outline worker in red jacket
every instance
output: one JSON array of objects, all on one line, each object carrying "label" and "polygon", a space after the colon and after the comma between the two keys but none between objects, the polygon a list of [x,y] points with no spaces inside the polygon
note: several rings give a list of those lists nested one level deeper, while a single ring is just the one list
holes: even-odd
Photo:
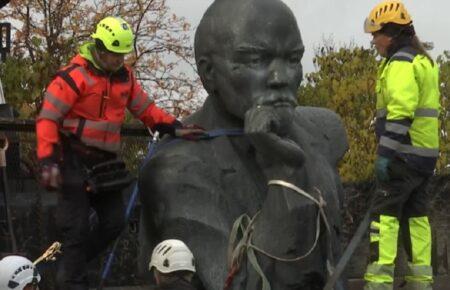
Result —
[{"label": "worker in red jacket", "polygon": [[[41,170],[41,179],[43,186],[50,190],[58,190],[57,224],[64,253],[58,268],[58,289],[70,290],[75,289],[88,290],[87,271],[87,262],[98,255],[109,243],[117,237],[124,225],[124,208],[121,191],[130,183],[130,178],[117,154],[120,148],[120,130],[124,121],[126,108],[137,118],[150,128],[164,134],[181,137],[203,135],[203,130],[184,126],[173,116],[156,106],[154,102],[141,87],[137,81],[130,67],[124,64],[124,56],[133,50],[134,36],[132,30],[127,22],[117,17],[106,17],[97,24],[96,30],[92,37],[94,41],[84,44],[68,66],[59,71],[49,85],[45,93],[43,105],[36,122],[37,152]],[[89,218],[95,216],[98,221],[93,229]]]}]

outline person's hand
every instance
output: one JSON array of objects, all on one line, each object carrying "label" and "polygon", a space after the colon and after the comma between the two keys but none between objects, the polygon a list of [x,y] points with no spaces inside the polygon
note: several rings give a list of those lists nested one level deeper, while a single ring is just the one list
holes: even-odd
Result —
[{"label": "person's hand", "polygon": [[183,125],[182,127],[178,128],[175,129],[175,136],[183,139],[192,140],[197,140],[208,137],[207,133],[204,128],[194,124],[189,124],[187,125]]},{"label": "person's hand", "polygon": [[388,168],[391,161],[391,159],[381,156],[377,156],[377,158],[375,162],[375,172],[377,180],[382,181],[380,182],[385,182],[389,181],[390,176],[389,178]]},{"label": "person's hand", "polygon": [[290,139],[285,137],[284,133],[288,131],[291,125],[293,117],[293,110],[287,108],[283,109],[279,109],[269,106],[263,106],[259,105],[248,110],[245,116],[245,121],[244,130],[259,153],[270,163],[275,163],[281,165],[287,165],[291,167],[297,167],[302,165],[304,160],[304,153],[300,146]]},{"label": "person's hand", "polygon": [[40,182],[43,187],[47,190],[52,191],[58,190],[60,188],[62,180],[59,165],[55,162],[51,160],[47,159],[46,159],[39,161],[40,165]]}]

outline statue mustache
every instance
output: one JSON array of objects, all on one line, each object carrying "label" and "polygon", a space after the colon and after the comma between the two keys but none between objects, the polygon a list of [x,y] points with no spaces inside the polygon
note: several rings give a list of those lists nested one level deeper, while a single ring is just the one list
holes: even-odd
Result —
[{"label": "statue mustache", "polygon": [[296,107],[298,104],[295,96],[291,94],[270,94],[270,95],[263,97],[262,97],[258,100],[257,105],[269,106],[273,106],[277,107],[282,106],[289,106]]}]

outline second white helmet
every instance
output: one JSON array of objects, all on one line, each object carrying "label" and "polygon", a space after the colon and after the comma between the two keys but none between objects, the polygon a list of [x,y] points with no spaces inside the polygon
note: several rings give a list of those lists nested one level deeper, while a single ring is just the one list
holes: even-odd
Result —
[{"label": "second white helmet", "polygon": [[0,260],[0,289],[3,290],[22,290],[27,284],[34,283],[38,283],[41,278],[35,266],[31,261],[26,258],[21,256],[11,255],[12,256],[7,256]]},{"label": "second white helmet", "polygon": [[196,271],[195,266],[194,257],[192,253],[185,243],[179,240],[174,239],[170,239],[161,242],[154,248],[149,266],[150,271],[154,266],[160,273],[169,273],[177,271],[189,271],[194,272]]}]

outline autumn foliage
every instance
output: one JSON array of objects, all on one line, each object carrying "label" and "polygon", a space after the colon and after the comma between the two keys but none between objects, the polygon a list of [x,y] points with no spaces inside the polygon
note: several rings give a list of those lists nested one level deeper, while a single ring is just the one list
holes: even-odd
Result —
[{"label": "autumn foliage", "polygon": [[9,5],[0,11],[1,20],[10,21],[13,25],[13,48],[9,60],[1,66],[1,73],[6,95],[9,102],[19,107],[26,116],[34,115],[45,88],[57,69],[65,64],[77,51],[77,47],[89,40],[97,22],[105,16],[119,15],[131,24],[136,34],[135,50],[126,61],[132,65],[147,91],[164,107],[179,115],[184,115],[190,112],[202,102],[197,97],[201,86],[194,71],[193,51],[189,35],[190,25],[183,19],[171,13],[165,0],[120,0],[116,1],[100,0],[96,1],[80,0],[33,0],[12,0]]},{"label": "autumn foliage", "polygon": [[[78,46],[89,39],[96,22],[108,15],[120,15],[132,25],[136,34],[135,51],[128,57],[127,62],[132,65],[147,91],[155,98],[158,104],[179,116],[184,116],[199,107],[202,101],[201,85],[197,77],[193,57],[192,41],[189,37],[190,25],[183,19],[171,13],[165,0],[119,0],[115,1],[101,0],[90,1],[86,0],[12,0],[0,13],[0,17],[11,22],[14,28],[14,35],[12,53],[9,59],[0,66],[0,70],[7,100],[21,110],[22,117],[29,117],[36,114],[38,105],[46,86],[58,68],[65,64],[76,52]],[[374,87],[379,59],[374,50],[351,45],[339,48],[333,45],[325,45],[316,50],[314,61],[317,70],[306,75],[299,94],[300,104],[327,107],[339,113],[346,127],[350,148],[340,167],[340,173],[345,181],[357,181],[369,179],[373,176],[373,164],[376,148],[374,131],[375,103]],[[446,171],[450,160],[447,153],[450,149],[448,131],[450,127],[449,115],[450,105],[450,53],[445,52],[436,60],[441,70],[442,113],[441,117],[441,156],[438,166],[438,172]]]},{"label": "autumn foliage", "polygon": [[[375,93],[376,72],[379,61],[374,50],[353,46],[337,48],[333,45],[325,45],[317,50],[314,60],[316,71],[306,75],[304,83],[300,89],[299,100],[302,105],[320,106],[329,108],[339,114],[346,129],[350,148],[340,166],[340,174],[345,182],[355,182],[367,180],[373,178],[373,162],[375,157],[376,147],[374,128],[376,98]],[[450,53],[446,52],[438,58],[437,63],[440,67],[442,112],[440,116],[441,122],[441,154],[438,165],[438,172],[446,170],[450,163],[450,157],[448,153],[450,149],[450,138],[448,134],[450,127],[449,115],[450,111]]]}]

